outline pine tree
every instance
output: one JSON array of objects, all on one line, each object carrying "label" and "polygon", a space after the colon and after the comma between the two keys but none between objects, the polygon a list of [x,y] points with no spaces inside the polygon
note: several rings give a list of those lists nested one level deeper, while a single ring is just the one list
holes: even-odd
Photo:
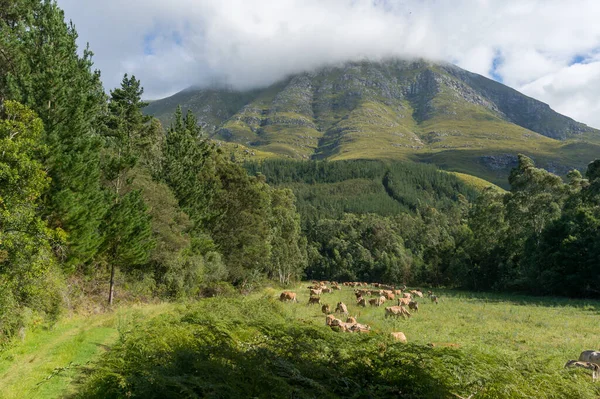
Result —
[{"label": "pine tree", "polygon": [[42,159],[51,179],[50,187],[43,196],[43,211],[45,218],[52,227],[60,227],[68,233],[68,250],[64,252],[65,259],[73,267],[88,261],[94,257],[101,242],[99,227],[107,207],[101,192],[99,158],[101,143],[97,133],[98,118],[105,103],[105,98],[98,72],[92,72],[91,50],[85,49],[81,58],[78,54],[76,42],[77,34],[73,25],[64,23],[64,14],[53,1],[17,0],[0,12],[0,69],[0,97],[18,100],[37,112],[45,127],[43,139],[49,150]]}]

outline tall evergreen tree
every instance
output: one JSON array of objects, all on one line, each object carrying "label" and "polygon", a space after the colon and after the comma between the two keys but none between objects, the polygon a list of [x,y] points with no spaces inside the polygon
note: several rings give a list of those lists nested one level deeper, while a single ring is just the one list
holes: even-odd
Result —
[{"label": "tall evergreen tree", "polygon": [[51,180],[50,188],[43,197],[44,201],[43,212],[50,226],[63,228],[68,234],[68,250],[64,252],[66,260],[73,267],[93,258],[101,241],[99,227],[106,209],[101,192],[99,158],[101,142],[97,133],[97,119],[105,103],[105,98],[98,72],[92,72],[91,50],[85,49],[81,58],[78,54],[76,42],[77,34],[73,25],[64,23],[64,14],[52,0],[15,0],[0,12],[0,97],[18,100],[36,111],[45,126],[44,141],[49,149],[43,161]]}]

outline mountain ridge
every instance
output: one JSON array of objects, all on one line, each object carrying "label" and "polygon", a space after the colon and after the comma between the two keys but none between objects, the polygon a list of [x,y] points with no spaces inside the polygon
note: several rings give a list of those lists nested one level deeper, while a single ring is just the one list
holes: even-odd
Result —
[{"label": "mountain ridge", "polygon": [[[167,124],[176,106],[181,104],[184,110],[191,109],[210,135],[220,140],[234,142],[284,157],[307,159],[387,159],[432,162],[445,169],[474,175],[503,185],[512,161],[505,157],[514,157],[519,151],[532,156],[540,165],[562,173],[571,168],[583,168],[600,149],[600,131],[553,111],[549,106],[502,84],[447,63],[392,59],[382,62],[361,61],[326,67],[290,76],[266,88],[238,92],[229,88],[189,89],[149,105],[146,112],[155,115]],[[577,143],[589,144],[588,148],[568,146]]]}]

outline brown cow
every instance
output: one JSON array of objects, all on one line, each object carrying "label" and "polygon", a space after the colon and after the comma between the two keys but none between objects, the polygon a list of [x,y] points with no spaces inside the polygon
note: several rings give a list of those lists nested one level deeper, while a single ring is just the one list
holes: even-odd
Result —
[{"label": "brown cow", "polygon": [[394,289],[394,294],[397,295],[402,295],[402,290],[396,289],[395,291]]},{"label": "brown cow", "polygon": [[410,301],[408,304],[409,309],[414,310],[416,312],[418,312],[418,307],[419,309],[418,303],[414,301]]},{"label": "brown cow", "polygon": [[357,306],[367,307],[366,306],[366,299],[361,297],[357,302]]},{"label": "brown cow", "polygon": [[296,293],[289,291],[285,291],[283,292],[282,292],[279,298],[280,301],[292,301],[297,302],[296,295]]},{"label": "brown cow", "polygon": [[326,315],[330,313],[330,306],[328,304],[324,304],[321,309],[324,314],[326,314]]},{"label": "brown cow", "polygon": [[320,297],[312,297],[312,296],[309,298],[308,305],[316,304],[320,304]]},{"label": "brown cow", "polygon": [[365,332],[369,332],[370,330],[370,326],[368,325],[363,324],[359,323],[355,323],[349,326],[349,330],[352,332],[358,332],[360,333]]},{"label": "brown cow", "polygon": [[385,308],[385,317],[396,316],[396,317],[401,316],[404,318],[408,317],[409,319],[411,315],[403,306],[391,306]]},{"label": "brown cow", "polygon": [[402,332],[393,332],[389,334],[391,335],[393,340],[402,342],[403,343],[407,343],[407,339],[404,333]]},{"label": "brown cow", "polygon": [[337,303],[336,310],[334,311],[346,314],[348,314],[347,306],[342,302],[338,302],[340,303]]},{"label": "brown cow", "polygon": [[398,298],[398,306],[405,305],[403,306],[408,306],[410,302],[412,302],[413,301],[409,298]]},{"label": "brown cow", "polygon": [[335,316],[331,314],[326,317],[326,325],[331,326],[331,324],[332,324],[334,320],[336,320]]}]

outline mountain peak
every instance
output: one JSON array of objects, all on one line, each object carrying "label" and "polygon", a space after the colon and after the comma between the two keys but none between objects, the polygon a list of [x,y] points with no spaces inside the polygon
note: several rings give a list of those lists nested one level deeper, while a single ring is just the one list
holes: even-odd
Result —
[{"label": "mountain peak", "polygon": [[[598,131],[555,112],[547,105],[495,81],[448,64],[422,60],[385,59],[379,62],[364,60],[329,66],[291,76],[266,88],[244,91],[210,88],[184,91],[164,100],[155,101],[146,110],[166,122],[177,104],[193,111],[211,134],[218,138],[288,157],[322,159],[375,158],[401,159],[433,162],[443,167],[477,175],[491,180],[504,178],[505,172],[486,165],[486,159],[495,159],[504,154],[527,153],[537,159],[539,164],[547,163],[560,171],[573,167],[581,167],[581,146],[574,146],[578,155],[571,157],[568,145],[574,140],[587,140],[593,149],[600,140]],[[448,158],[461,160],[448,162]]]}]

